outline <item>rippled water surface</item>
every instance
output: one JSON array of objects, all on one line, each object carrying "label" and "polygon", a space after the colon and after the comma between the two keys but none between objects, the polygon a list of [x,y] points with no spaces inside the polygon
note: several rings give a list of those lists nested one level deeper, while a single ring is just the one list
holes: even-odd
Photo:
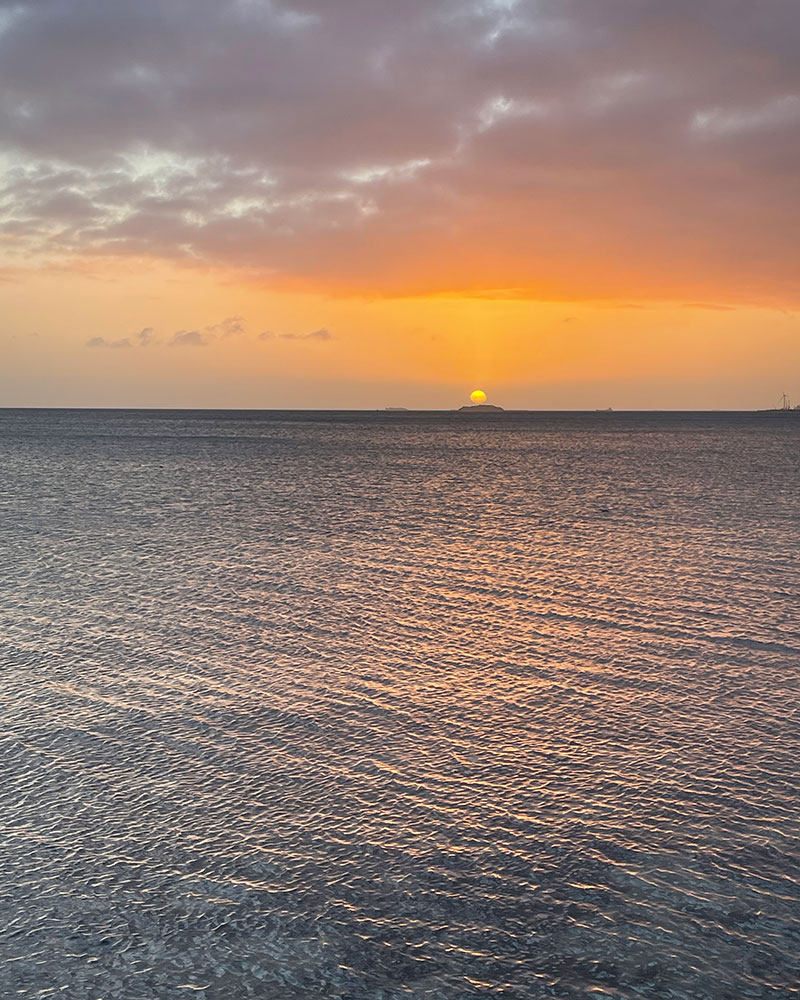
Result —
[{"label": "rippled water surface", "polygon": [[778,415],[353,415],[8,411],[0,411],[0,664],[2,781],[0,785],[0,997],[368,1000],[502,998],[787,998],[800,995],[800,904],[798,552],[800,420]]}]

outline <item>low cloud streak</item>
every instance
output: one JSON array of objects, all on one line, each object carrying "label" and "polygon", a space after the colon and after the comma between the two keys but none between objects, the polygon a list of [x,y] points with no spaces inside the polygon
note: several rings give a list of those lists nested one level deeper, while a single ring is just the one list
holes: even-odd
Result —
[{"label": "low cloud streak", "polygon": [[109,340],[101,336],[96,336],[89,339],[86,343],[87,347],[93,349],[127,349],[133,346],[129,338],[125,338],[113,340]]},{"label": "low cloud streak", "polygon": [[303,334],[284,333],[280,335],[281,339],[287,340],[304,341],[309,341],[326,342],[334,339],[331,333],[326,328],[322,328],[309,333]]},{"label": "low cloud streak", "polygon": [[[134,336],[110,340],[102,336],[95,336],[86,341],[86,346],[92,348],[131,348],[135,346],[142,348],[159,347],[207,347],[216,343],[223,343],[232,339],[247,335],[247,324],[243,317],[238,315],[195,329],[182,329],[174,332],[166,341],[158,335],[153,327],[144,327]],[[327,328],[322,327],[307,333],[295,333],[291,332],[277,333],[268,330],[260,333],[256,339],[263,342],[272,340],[316,342],[327,342],[337,339]]]},{"label": "low cloud streak", "polygon": [[262,341],[269,341],[277,339],[287,341],[305,341],[328,342],[336,339],[332,333],[326,328],[321,328],[311,332],[298,334],[292,332],[278,333],[268,330],[259,334],[258,339]]},{"label": "low cloud streak", "polygon": [[178,347],[208,346],[208,339],[199,330],[182,330],[175,332],[169,342],[169,346]]}]

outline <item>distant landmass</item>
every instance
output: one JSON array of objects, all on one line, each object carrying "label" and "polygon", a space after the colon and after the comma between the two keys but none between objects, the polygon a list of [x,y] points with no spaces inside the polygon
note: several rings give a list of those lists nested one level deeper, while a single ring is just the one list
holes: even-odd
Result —
[{"label": "distant landmass", "polygon": [[504,412],[504,408],[499,406],[485,403],[480,403],[482,404],[465,405],[459,408],[458,412],[477,413],[491,413]]},{"label": "distant landmass", "polygon": [[781,398],[781,405],[777,407],[774,407],[758,411],[759,412],[774,412],[791,413],[796,415],[800,414],[800,405],[793,405],[785,392]]}]

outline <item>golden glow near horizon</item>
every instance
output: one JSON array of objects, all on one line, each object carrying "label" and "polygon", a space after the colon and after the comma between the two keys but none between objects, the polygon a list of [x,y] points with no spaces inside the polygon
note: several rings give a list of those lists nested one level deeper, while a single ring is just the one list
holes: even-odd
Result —
[{"label": "golden glow near horizon", "polygon": [[276,292],[225,273],[139,261],[15,273],[0,285],[0,405],[303,408],[380,408],[391,405],[448,410],[468,395],[465,386],[491,383],[492,395],[508,409],[671,409],[755,408],[775,405],[783,392],[800,399],[800,389],[786,373],[800,372],[800,314],[791,310],[751,306],[730,308],[701,303],[600,301],[580,302],[439,296],[372,299]]},{"label": "golden glow near horizon", "polygon": [[[449,408],[480,383],[508,408],[732,409],[774,406],[783,392],[800,399],[800,311],[796,229],[786,208],[797,202],[793,149],[798,105],[789,94],[784,38],[800,25],[800,5],[785,5],[783,28],[768,32],[760,4],[743,5],[732,34],[724,4],[701,0],[664,19],[657,0],[643,0],[635,17],[604,21],[603,4],[559,4],[558,31],[542,4],[417,1],[310,3],[297,16],[273,3],[193,4],[190,46],[161,45],[186,29],[181,4],[111,5],[95,18],[73,0],[12,5],[13,16],[0,20],[0,88],[15,96],[0,142],[0,405]],[[54,37],[62,39],[57,60],[50,59]]]},{"label": "golden glow near horizon", "polygon": [[470,398],[473,404],[484,404],[487,400],[487,395],[483,390],[477,389],[471,393]]}]

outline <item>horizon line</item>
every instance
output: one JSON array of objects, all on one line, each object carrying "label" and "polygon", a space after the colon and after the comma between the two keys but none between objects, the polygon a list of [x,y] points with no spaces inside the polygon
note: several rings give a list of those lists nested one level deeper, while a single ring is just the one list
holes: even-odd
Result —
[{"label": "horizon line", "polygon": [[[458,408],[364,407],[356,408],[334,407],[259,407],[191,406],[151,406],[55,405],[42,405],[21,404],[0,406],[0,412],[21,410],[32,411],[120,412],[129,411],[141,412],[274,413],[342,413],[385,414],[391,416],[401,416],[405,414],[469,414],[469,409]],[[570,408],[516,409],[500,407],[490,415],[507,414],[580,413],[585,414],[654,413],[747,413],[800,412],[800,409],[792,408],[786,409],[771,407],[740,409],[718,407],[710,409],[663,408],[653,409],[617,408]]]}]

